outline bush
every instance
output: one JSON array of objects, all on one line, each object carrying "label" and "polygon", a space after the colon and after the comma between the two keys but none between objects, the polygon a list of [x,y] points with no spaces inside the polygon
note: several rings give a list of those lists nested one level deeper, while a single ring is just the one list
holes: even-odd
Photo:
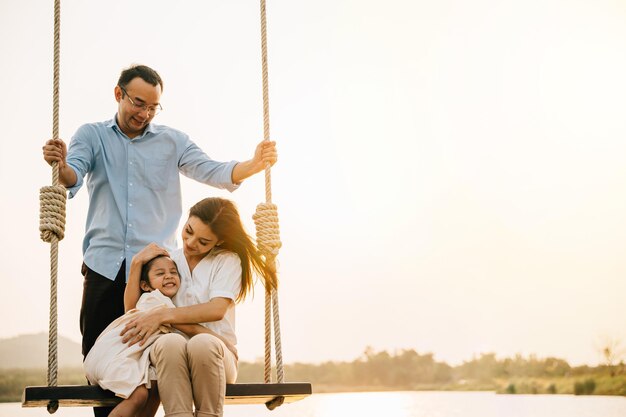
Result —
[{"label": "bush", "polygon": [[583,395],[584,393],[584,385],[582,382],[576,381],[574,384],[574,394],[577,395]]},{"label": "bush", "polygon": [[590,378],[582,382],[579,381],[575,382],[574,387],[574,394],[577,395],[591,395],[595,391],[596,385],[595,380]]},{"label": "bush", "polygon": [[587,379],[584,381],[584,385],[586,394],[590,395],[591,393],[592,395],[595,390],[596,386],[595,380],[593,379]]}]

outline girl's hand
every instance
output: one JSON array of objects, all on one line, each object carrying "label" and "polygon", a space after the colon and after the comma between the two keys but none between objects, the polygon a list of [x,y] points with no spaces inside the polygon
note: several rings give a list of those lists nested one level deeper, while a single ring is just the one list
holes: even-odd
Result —
[{"label": "girl's hand", "polygon": [[159,330],[160,325],[163,323],[163,319],[162,314],[164,309],[158,309],[150,311],[133,313],[133,318],[129,321],[120,334],[120,336],[123,336],[122,342],[131,346],[139,342],[139,346],[143,346],[148,339]]},{"label": "girl's hand", "polygon": [[169,252],[155,243],[150,243],[135,255],[133,256],[132,261],[137,263],[143,265],[151,260],[157,256],[164,255],[169,257]]}]

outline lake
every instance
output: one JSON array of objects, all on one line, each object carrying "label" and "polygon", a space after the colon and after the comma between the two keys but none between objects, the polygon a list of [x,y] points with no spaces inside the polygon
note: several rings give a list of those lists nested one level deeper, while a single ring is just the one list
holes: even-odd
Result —
[{"label": "lake", "polygon": [[[236,405],[226,406],[225,417],[263,416],[284,417],[290,416],[307,417],[345,417],[349,416],[368,417],[605,417],[626,417],[626,397],[600,396],[544,395],[497,395],[491,392],[375,392],[373,393],[351,393],[317,394],[295,403],[284,405],[273,411],[268,411],[263,405]],[[19,403],[0,404],[0,417],[23,417],[48,416],[46,408],[22,408]],[[59,417],[74,417],[93,416],[91,410],[84,408],[61,408],[53,415]],[[163,417],[162,408],[157,416]]]}]

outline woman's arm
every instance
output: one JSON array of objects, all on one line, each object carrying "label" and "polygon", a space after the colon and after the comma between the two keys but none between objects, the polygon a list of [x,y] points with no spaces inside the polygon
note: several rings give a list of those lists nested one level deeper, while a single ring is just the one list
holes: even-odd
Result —
[{"label": "woman's arm", "polygon": [[182,307],[163,309],[157,309],[145,312],[138,312],[133,315],[133,319],[128,322],[120,334],[123,336],[123,343],[130,342],[129,346],[139,342],[141,345],[164,324],[185,324],[218,321],[222,319],[233,300],[227,298],[217,297],[205,303]]},{"label": "woman's arm", "polygon": [[168,309],[161,312],[160,324],[177,324],[210,322],[222,320],[232,302],[230,298],[217,297],[212,299],[208,302],[189,306],[179,307],[172,309]]},{"label": "woman's arm", "polygon": [[218,257],[212,262],[219,262],[219,270],[215,276],[200,277],[200,279],[206,279],[212,287],[200,289],[207,297],[201,296],[202,301],[206,300],[213,290],[215,296],[207,302],[185,306],[179,306],[174,309],[161,309],[136,313],[127,323],[121,333],[123,342],[131,345],[138,342],[141,344],[159,329],[160,325],[191,324],[219,321],[223,319],[228,310],[234,302],[235,296],[240,290],[241,270],[241,262],[238,256],[232,252]]}]

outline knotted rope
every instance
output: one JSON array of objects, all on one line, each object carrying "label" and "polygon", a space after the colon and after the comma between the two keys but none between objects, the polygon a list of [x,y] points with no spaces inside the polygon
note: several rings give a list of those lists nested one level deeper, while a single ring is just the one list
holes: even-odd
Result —
[{"label": "knotted rope", "polygon": [[64,238],[66,198],[66,190],[64,186],[45,186],[40,189],[40,237],[44,242],[51,243],[55,240],[58,242]]},{"label": "knotted rope", "polygon": [[[277,207],[271,201],[271,166],[266,163],[265,172],[265,185],[266,203],[258,205],[256,212],[253,216],[257,230],[257,242],[259,249],[266,259],[267,264],[274,270],[276,269],[275,260],[281,245],[279,234]],[[277,290],[266,291],[265,304],[265,356],[264,379],[266,383],[271,382],[271,335],[272,323],[274,330],[274,340],[276,351],[276,366],[278,383],[284,382],[284,376]],[[263,106],[264,140],[270,141],[269,106],[268,72],[267,57],[267,33],[265,0],[260,0],[261,24],[262,79],[263,87]]]},{"label": "knotted rope", "polygon": [[[57,386],[58,365],[57,334],[57,282],[58,260],[58,242],[64,238],[66,191],[65,187],[59,185],[59,168],[56,162],[52,164],[52,185],[40,188],[40,231],[41,239],[51,244],[50,253],[50,308],[47,386]],[[53,130],[52,137],[56,139],[59,137],[59,73],[60,51],[60,0],[55,0],[54,7],[54,58],[53,81]],[[58,409],[58,401],[51,401],[47,406],[48,412],[52,414]]]},{"label": "knotted rope", "polygon": [[[274,203],[262,203],[257,206],[256,212],[253,217],[256,226],[257,236],[257,245],[261,254],[265,257],[267,265],[274,271],[276,270],[276,258],[282,244],[280,240],[277,207]],[[271,311],[273,306],[273,318],[277,356],[277,372],[278,382],[282,383],[284,379],[284,375],[282,367],[282,353],[280,347],[280,333],[277,292],[274,288],[272,291],[266,291],[265,306],[265,358],[264,379],[266,383],[271,382],[271,334],[272,324]]]},{"label": "knotted rope", "polygon": [[280,248],[282,244],[280,240],[277,207],[275,204],[269,203],[262,203],[257,206],[256,213],[252,216],[255,222],[257,233],[257,244],[258,248],[265,257],[273,262],[277,256]]}]

